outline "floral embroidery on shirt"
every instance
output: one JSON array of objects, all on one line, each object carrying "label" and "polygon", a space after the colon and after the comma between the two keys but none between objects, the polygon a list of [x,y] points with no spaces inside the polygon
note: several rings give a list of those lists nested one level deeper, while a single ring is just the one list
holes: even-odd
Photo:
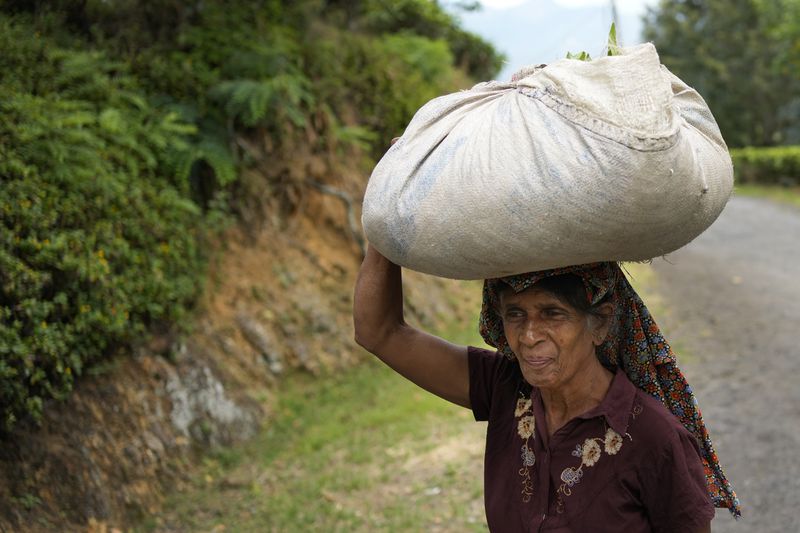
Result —
[{"label": "floral embroidery on shirt", "polygon": [[595,439],[586,439],[583,444],[581,457],[582,461],[582,466],[590,467],[597,463],[601,455],[601,449]]},{"label": "floral embroidery on shirt", "polygon": [[623,441],[622,437],[616,432],[609,428],[606,433],[604,440],[604,448],[606,452],[610,455],[614,455],[621,449]]},{"label": "floral embroidery on shirt", "polygon": [[519,398],[517,404],[515,411],[515,417],[520,417],[531,409],[532,405],[532,400],[529,398]]},{"label": "floral embroidery on shirt", "polygon": [[637,400],[634,405],[632,410],[631,413],[632,418],[635,420],[637,416],[641,414],[643,410],[643,406]]},{"label": "floral embroidery on shirt", "polygon": [[564,504],[562,496],[569,497],[572,493],[572,488],[579,483],[584,474],[584,467],[592,467],[601,459],[603,451],[608,455],[616,455],[620,450],[623,443],[623,437],[611,428],[607,428],[604,437],[588,438],[584,440],[583,444],[577,444],[571,455],[582,460],[578,467],[568,467],[563,470],[560,476],[562,482],[557,491],[557,513],[564,513]]},{"label": "floral embroidery on shirt", "polygon": [[523,397],[518,398],[515,411],[515,417],[519,419],[517,425],[517,432],[524,442],[521,448],[521,457],[523,466],[519,469],[519,474],[522,478],[522,500],[526,503],[530,501],[533,494],[533,483],[530,468],[534,466],[536,458],[532,448],[528,445],[531,438],[535,439],[535,418],[533,414],[531,397]]},{"label": "floral embroidery on shirt", "polygon": [[523,416],[518,423],[518,434],[524,439],[530,438],[533,434],[535,426],[535,420],[533,416]]},{"label": "floral embroidery on shirt", "polygon": [[522,450],[521,456],[523,461],[523,465],[529,467],[535,465],[535,455],[531,449],[526,446],[528,445],[523,445]]}]

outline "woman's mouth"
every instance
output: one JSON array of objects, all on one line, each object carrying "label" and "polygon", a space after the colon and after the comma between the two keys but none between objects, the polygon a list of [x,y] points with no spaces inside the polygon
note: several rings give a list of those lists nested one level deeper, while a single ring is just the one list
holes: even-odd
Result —
[{"label": "woman's mouth", "polygon": [[551,358],[528,358],[522,357],[523,360],[527,366],[533,369],[539,369],[543,368],[553,361]]}]

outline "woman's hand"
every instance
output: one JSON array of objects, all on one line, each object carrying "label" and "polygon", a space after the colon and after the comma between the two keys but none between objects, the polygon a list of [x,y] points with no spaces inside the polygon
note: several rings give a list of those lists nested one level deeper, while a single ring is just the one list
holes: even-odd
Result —
[{"label": "woman's hand", "polygon": [[353,312],[356,342],[375,355],[396,371],[422,388],[458,405],[469,407],[469,377],[466,347],[453,344],[408,325],[404,322],[401,269],[383,256],[373,247],[369,245],[356,282]]}]

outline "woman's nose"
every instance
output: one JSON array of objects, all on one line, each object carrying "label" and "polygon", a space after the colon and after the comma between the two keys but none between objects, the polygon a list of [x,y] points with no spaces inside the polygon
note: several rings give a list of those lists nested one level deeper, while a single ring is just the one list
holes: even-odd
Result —
[{"label": "woman's nose", "polygon": [[527,346],[532,346],[538,342],[542,337],[542,333],[540,325],[533,320],[527,320],[525,323],[523,328],[521,342]]}]

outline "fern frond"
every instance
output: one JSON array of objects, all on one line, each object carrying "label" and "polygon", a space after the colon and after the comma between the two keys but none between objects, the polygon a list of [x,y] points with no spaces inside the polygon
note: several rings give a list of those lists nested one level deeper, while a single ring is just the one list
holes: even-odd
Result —
[{"label": "fern frond", "polygon": [[182,189],[186,188],[194,165],[199,161],[203,161],[213,170],[218,187],[223,187],[235,181],[239,177],[235,161],[226,142],[217,136],[201,132],[198,137],[181,145],[173,145],[163,155],[165,169],[173,178],[173,182]]},{"label": "fern frond", "polygon": [[247,79],[223,81],[210,91],[210,96],[222,103],[227,114],[247,127],[254,127],[258,125],[276,126],[281,129],[280,119],[287,118],[298,128],[307,125],[307,110],[314,102],[310,81],[305,76],[286,74],[280,74],[271,78],[260,80]]}]

